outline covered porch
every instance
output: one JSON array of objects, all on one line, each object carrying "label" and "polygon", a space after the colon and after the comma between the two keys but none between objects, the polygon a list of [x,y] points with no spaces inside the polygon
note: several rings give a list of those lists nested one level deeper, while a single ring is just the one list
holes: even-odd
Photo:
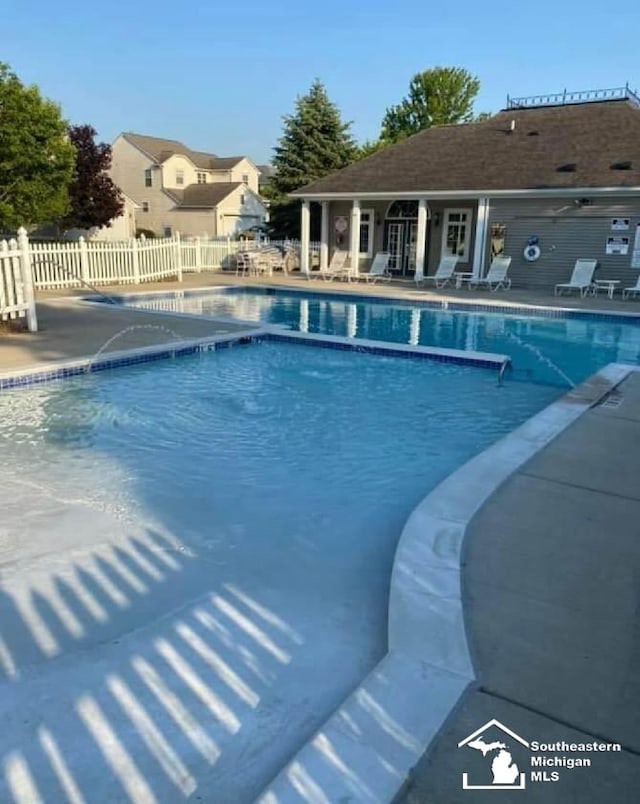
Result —
[{"label": "covered porch", "polygon": [[419,282],[426,276],[434,274],[443,255],[456,255],[459,260],[457,271],[479,277],[484,274],[489,248],[489,199],[485,197],[466,198],[450,196],[411,197],[407,194],[389,196],[375,195],[347,198],[303,198],[301,208],[301,271],[309,277],[312,268],[310,254],[312,204],[317,204],[320,221],[320,271],[326,271],[335,251],[347,251],[350,274],[355,278],[367,272],[376,254],[381,251],[389,252],[389,269],[394,277],[412,279]]}]

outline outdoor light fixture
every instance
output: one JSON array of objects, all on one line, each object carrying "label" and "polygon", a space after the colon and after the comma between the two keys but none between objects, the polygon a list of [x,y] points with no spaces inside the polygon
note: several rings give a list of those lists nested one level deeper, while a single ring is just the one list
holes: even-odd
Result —
[{"label": "outdoor light fixture", "polygon": [[434,226],[439,226],[440,222],[440,214],[437,210],[434,214],[433,219]]},{"label": "outdoor light fixture", "polygon": [[381,222],[381,218],[379,213],[376,213],[375,220],[375,224],[376,226],[380,226]]}]

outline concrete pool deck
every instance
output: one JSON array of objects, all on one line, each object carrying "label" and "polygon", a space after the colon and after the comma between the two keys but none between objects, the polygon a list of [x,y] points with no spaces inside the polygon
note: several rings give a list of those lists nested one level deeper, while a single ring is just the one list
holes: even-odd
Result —
[{"label": "concrete pool deck", "polygon": [[[528,741],[582,743],[596,741],[622,744],[621,752],[595,754],[567,752],[567,757],[592,757],[593,765],[587,768],[537,767],[533,770],[560,773],[557,783],[527,782],[526,790],[517,792],[517,800],[555,804],[610,801],[622,804],[637,802],[640,788],[640,642],[638,593],[640,573],[640,493],[637,482],[640,435],[640,373],[633,373],[603,402],[593,407],[509,478],[471,521],[465,541],[462,577],[466,626],[477,677],[411,776],[404,804],[463,804],[468,801],[492,801],[492,792],[462,790],[462,772],[473,773],[476,751],[457,747],[459,742],[494,718]],[[521,771],[532,771],[528,751],[513,752]]]}]

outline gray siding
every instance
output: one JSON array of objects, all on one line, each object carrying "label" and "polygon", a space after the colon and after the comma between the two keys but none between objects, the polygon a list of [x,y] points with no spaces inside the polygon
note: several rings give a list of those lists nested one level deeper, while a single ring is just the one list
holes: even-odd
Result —
[{"label": "gray siding", "polygon": [[[580,209],[571,198],[559,199],[537,200],[490,200],[489,225],[500,222],[506,226],[505,253],[512,257],[510,275],[515,286],[552,288],[556,283],[568,281],[577,258],[598,259],[599,265],[596,277],[603,279],[620,280],[623,287],[634,285],[638,276],[638,269],[632,269],[630,265],[636,226],[640,221],[640,198],[628,199],[621,203],[593,200],[593,204]],[[613,235],[628,236],[630,241],[629,254],[625,256],[606,255],[606,239]],[[523,254],[528,238],[533,235],[538,237],[542,256],[531,264],[525,260]],[[611,218],[630,218],[629,231],[611,231]],[[489,263],[488,246],[485,265]]]}]

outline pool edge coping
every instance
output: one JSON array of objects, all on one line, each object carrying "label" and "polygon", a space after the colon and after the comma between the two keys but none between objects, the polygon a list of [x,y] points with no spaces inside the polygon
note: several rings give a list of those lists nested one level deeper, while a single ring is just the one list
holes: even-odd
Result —
[{"label": "pool edge coping", "polygon": [[[607,310],[606,308],[582,309],[569,306],[558,306],[527,302],[520,303],[512,302],[506,303],[494,302],[490,296],[485,299],[435,298],[417,298],[405,295],[405,287],[395,295],[371,295],[351,289],[350,285],[343,289],[339,286],[336,293],[329,289],[321,290],[314,286],[307,288],[266,284],[223,284],[215,286],[202,286],[173,290],[159,289],[146,292],[117,294],[112,297],[118,305],[129,299],[180,296],[184,298],[204,293],[213,294],[242,290],[257,290],[275,294],[279,292],[328,296],[337,296],[341,298],[353,298],[363,302],[377,304],[399,302],[405,305],[417,305],[426,309],[456,312],[480,312],[539,318],[553,318],[605,320],[625,320],[629,323],[640,323],[640,311]],[[68,300],[73,299],[86,303],[106,305],[95,296],[60,297]],[[421,292],[421,289],[411,288],[409,292]],[[367,290],[362,285],[355,287]]]},{"label": "pool edge coping", "polygon": [[623,382],[638,367],[612,362],[450,474],[413,509],[401,531],[392,568],[388,618],[388,650],[384,657],[275,777],[256,800],[262,804],[287,804],[300,801],[299,788],[305,782],[332,801],[344,796],[354,802],[393,802],[403,789],[414,765],[429,747],[467,688],[476,678],[467,639],[462,598],[461,567],[462,549],[467,529],[477,512],[511,475]]},{"label": "pool edge coping", "polygon": [[0,391],[33,385],[163,359],[216,350],[236,344],[246,344],[260,342],[285,342],[368,354],[387,355],[392,357],[422,359],[499,371],[510,363],[510,357],[499,353],[475,352],[437,347],[413,346],[382,341],[358,340],[347,337],[295,332],[271,325],[254,326],[256,327],[192,338],[183,338],[152,345],[108,352],[98,356],[73,358],[13,368],[0,372]]}]

